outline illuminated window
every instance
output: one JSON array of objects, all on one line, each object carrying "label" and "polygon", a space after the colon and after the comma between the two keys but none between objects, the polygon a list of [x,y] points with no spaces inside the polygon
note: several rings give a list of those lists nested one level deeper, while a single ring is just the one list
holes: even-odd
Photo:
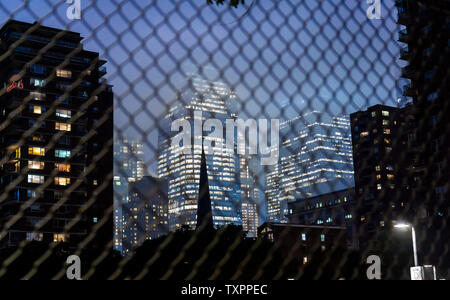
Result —
[{"label": "illuminated window", "polygon": [[387,178],[390,180],[394,180],[395,176],[392,174],[387,174]]},{"label": "illuminated window", "polygon": [[42,137],[38,135],[34,135],[32,139],[33,141],[38,142],[43,141],[43,138]]},{"label": "illuminated window", "polygon": [[69,150],[62,150],[58,149],[56,150],[55,151],[55,157],[60,158],[70,158],[71,155],[71,151]]},{"label": "illuminated window", "polygon": [[321,234],[321,242],[325,242],[325,234]]},{"label": "illuminated window", "polygon": [[55,125],[55,129],[58,130],[62,131],[66,131],[70,132],[71,130],[71,124],[62,123],[58,122],[56,122]]},{"label": "illuminated window", "polygon": [[33,113],[36,114],[42,114],[42,108],[41,106],[33,105],[32,108]]},{"label": "illuminated window", "polygon": [[43,241],[43,233],[29,233],[29,231],[26,235],[26,240],[29,241]]},{"label": "illuminated window", "polygon": [[381,184],[377,184],[377,190],[381,190],[382,189],[382,185]]},{"label": "illuminated window", "polygon": [[302,241],[306,241],[307,238],[305,233],[302,233]]},{"label": "illuminated window", "polygon": [[16,158],[21,158],[21,148],[20,147],[15,150],[15,154]]},{"label": "illuminated window", "polygon": [[381,175],[378,175],[376,176],[377,180],[381,180]]},{"label": "illuminated window", "polygon": [[36,87],[45,87],[46,85],[46,84],[45,80],[41,79],[39,79],[31,78],[30,81],[30,85]]},{"label": "illuminated window", "polygon": [[308,260],[308,258],[306,257],[303,258],[303,263],[304,265],[307,264]]},{"label": "illuminated window", "polygon": [[94,180],[93,183],[94,186],[98,186],[98,180]]},{"label": "illuminated window", "polygon": [[45,94],[38,92],[30,92],[30,97],[33,101],[34,100],[40,101],[45,100],[46,96]]},{"label": "illuminated window", "polygon": [[65,234],[54,234],[53,237],[53,242],[58,243],[62,242],[66,242],[68,238],[69,237]]},{"label": "illuminated window", "polygon": [[389,120],[383,120],[382,123],[385,127],[386,126],[390,124]]},{"label": "illuminated window", "polygon": [[366,137],[369,136],[369,132],[365,131],[367,132],[363,132],[359,135],[362,137]]},{"label": "illuminated window", "polygon": [[28,150],[28,154],[30,155],[41,156],[45,156],[45,149],[40,147],[29,147]]},{"label": "illuminated window", "polygon": [[45,168],[45,164],[44,162],[34,161],[28,161],[28,165],[29,169],[38,170],[43,170]]},{"label": "illuminated window", "polygon": [[43,75],[47,74],[46,73],[46,68],[45,66],[36,64],[37,65],[32,65],[30,68],[30,70],[31,72]]},{"label": "illuminated window", "polygon": [[389,117],[390,114],[389,111],[382,111],[382,115],[386,117]]},{"label": "illuminated window", "polygon": [[45,180],[44,176],[38,175],[33,175],[29,174],[28,177],[28,183],[39,184],[43,184]]},{"label": "illuminated window", "polygon": [[56,116],[58,117],[65,118],[69,118],[67,119],[71,118],[71,111],[69,110],[61,109],[57,109],[56,112]]},{"label": "illuminated window", "polygon": [[383,130],[385,135],[390,135],[391,134],[391,130],[389,129],[385,129]]},{"label": "illuminated window", "polygon": [[61,186],[66,186],[70,184],[70,178],[60,177],[55,177],[54,180],[55,184]]},{"label": "illuminated window", "polygon": [[56,75],[57,77],[66,78],[71,78],[72,76],[72,72],[67,70],[58,70],[56,71]]},{"label": "illuminated window", "polygon": [[56,163],[55,165],[56,169],[60,172],[70,172],[71,170],[71,165],[69,164]]},{"label": "illuminated window", "polygon": [[376,171],[381,171],[381,167],[379,166],[377,166],[375,167]]},{"label": "illuminated window", "polygon": [[377,113],[376,112],[372,112],[371,115],[372,117],[376,117],[377,115]]}]

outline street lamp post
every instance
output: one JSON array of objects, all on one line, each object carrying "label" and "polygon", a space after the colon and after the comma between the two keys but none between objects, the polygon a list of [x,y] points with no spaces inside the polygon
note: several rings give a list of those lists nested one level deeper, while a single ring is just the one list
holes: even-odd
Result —
[{"label": "street lamp post", "polygon": [[403,229],[407,228],[411,228],[412,234],[413,249],[414,257],[414,265],[415,267],[419,266],[418,261],[417,247],[416,238],[416,234],[415,229],[412,225],[408,224],[400,223],[395,225],[394,224],[394,228]]}]

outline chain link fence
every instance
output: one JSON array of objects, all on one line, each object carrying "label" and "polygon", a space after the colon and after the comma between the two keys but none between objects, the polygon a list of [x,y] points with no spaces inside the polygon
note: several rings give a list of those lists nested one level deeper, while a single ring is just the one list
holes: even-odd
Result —
[{"label": "chain link fence", "polygon": [[417,277],[449,279],[448,177],[448,111],[449,1],[401,0],[392,1],[324,0],[232,1],[178,0],[164,1],[122,0],[26,1],[13,0],[0,2],[0,63],[2,67],[0,99],[1,174],[0,191],[0,279],[93,279],[260,280],[283,279],[410,279],[410,266],[423,266]]}]

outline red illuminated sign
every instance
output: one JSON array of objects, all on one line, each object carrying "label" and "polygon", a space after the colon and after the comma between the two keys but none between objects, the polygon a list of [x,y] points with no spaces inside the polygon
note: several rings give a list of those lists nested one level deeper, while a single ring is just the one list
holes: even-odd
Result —
[{"label": "red illuminated sign", "polygon": [[24,89],[24,85],[22,80],[18,81],[14,81],[10,83],[9,84],[6,91],[8,92],[6,93],[8,93],[15,89]]}]

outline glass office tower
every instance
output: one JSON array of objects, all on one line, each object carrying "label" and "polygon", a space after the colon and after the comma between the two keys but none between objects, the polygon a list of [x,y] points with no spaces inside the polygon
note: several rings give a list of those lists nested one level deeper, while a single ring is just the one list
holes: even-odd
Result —
[{"label": "glass office tower", "polygon": [[[234,94],[224,83],[211,81],[197,75],[190,75],[187,79],[187,84],[184,89],[179,91],[176,101],[162,121],[159,140],[158,167],[158,176],[167,179],[168,183],[169,217],[170,231],[176,230],[184,226],[195,228],[197,221],[197,207],[199,192],[200,169],[202,149],[202,144],[206,140],[210,140],[215,153],[206,155],[214,224],[217,228],[229,224],[242,225],[241,209],[241,190],[239,176],[239,160],[235,150],[226,148],[225,138],[220,139],[208,137],[208,132],[194,132],[195,117],[201,112],[202,116],[200,122],[213,118],[220,120],[224,128],[227,119],[232,119],[236,116],[228,111],[227,103],[235,98]],[[191,124],[193,140],[201,141],[200,144],[192,142],[192,146],[181,145],[176,147],[172,147],[172,139],[180,132],[171,132],[171,124],[176,120],[186,120]],[[190,154],[185,154],[186,147],[190,150]],[[223,137],[227,136],[224,131]],[[217,153],[219,149],[221,153]]]}]

